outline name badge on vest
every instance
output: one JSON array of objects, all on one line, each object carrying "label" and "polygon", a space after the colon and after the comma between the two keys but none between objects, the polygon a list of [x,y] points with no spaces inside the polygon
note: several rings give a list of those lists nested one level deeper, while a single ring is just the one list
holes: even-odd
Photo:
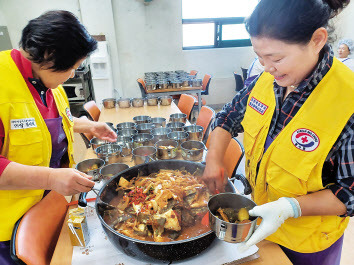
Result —
[{"label": "name badge on vest", "polygon": [[294,131],[291,138],[292,142],[296,148],[303,151],[308,152],[314,151],[319,145],[319,137],[312,131],[308,129],[302,128],[295,131]]},{"label": "name badge on vest", "polygon": [[260,101],[253,97],[252,96],[251,100],[250,100],[248,105],[253,109],[262,115],[263,115],[268,108],[269,107]]},{"label": "name badge on vest", "polygon": [[35,118],[25,118],[23,119],[14,119],[10,120],[12,130],[21,129],[33,128],[37,127],[35,120]]},{"label": "name badge on vest", "polygon": [[70,121],[73,122],[73,117],[69,108],[66,108],[65,112],[66,110],[66,114]]}]

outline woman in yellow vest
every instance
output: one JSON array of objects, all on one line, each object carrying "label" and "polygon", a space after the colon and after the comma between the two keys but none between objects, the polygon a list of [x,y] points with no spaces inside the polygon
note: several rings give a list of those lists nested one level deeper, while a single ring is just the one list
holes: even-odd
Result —
[{"label": "woman in yellow vest", "polygon": [[344,231],[354,211],[354,147],[354,73],[334,57],[331,46],[327,44],[328,38],[327,24],[329,20],[348,4],[350,0],[261,0],[246,22],[246,28],[250,34],[253,47],[265,70],[256,80],[239,92],[231,102],[225,105],[222,111],[218,113],[210,138],[210,145],[206,160],[206,167],[203,177],[212,191],[224,189],[220,176],[223,156],[231,138],[244,131],[244,143],[246,159],[246,176],[252,188],[252,197],[258,206],[248,212],[253,216],[260,216],[262,220],[259,227],[242,248],[248,247],[259,242],[265,238],[280,245],[291,261],[295,264],[311,264],[332,265],[339,264]]},{"label": "woman in yellow vest", "polygon": [[8,51],[0,52],[0,213],[0,264],[14,264],[10,257],[9,242],[15,222],[29,209],[42,199],[45,190],[54,190],[64,195],[71,195],[83,192],[88,192],[94,184],[87,175],[72,168],[73,162],[73,132],[88,132],[99,138],[111,141],[116,141],[116,135],[106,124],[72,117],[70,112],[68,99],[61,84],[74,76],[76,70],[89,54],[96,49],[97,43],[88,33],[84,27],[72,13],[65,11],[50,11],[35,19],[31,20],[23,30],[19,50],[15,49]]}]

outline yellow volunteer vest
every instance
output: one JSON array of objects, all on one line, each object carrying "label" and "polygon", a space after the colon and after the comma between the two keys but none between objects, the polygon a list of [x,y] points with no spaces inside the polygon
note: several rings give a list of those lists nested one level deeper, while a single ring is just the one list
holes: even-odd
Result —
[{"label": "yellow volunteer vest", "polygon": [[[276,104],[273,86],[274,77],[267,73],[263,73],[257,82],[249,97],[244,119],[242,123],[244,130],[244,144],[246,156],[246,175],[253,189],[252,195],[255,202],[259,205],[276,200],[281,197],[296,197],[324,189],[322,182],[322,172],[323,164],[332,147],[354,111],[353,101],[354,97],[354,73],[335,58],[333,64],[329,71],[317,86],[301,108],[264,153],[264,146]],[[298,218],[290,218],[273,234],[267,239],[295,251],[303,253],[311,253],[321,251],[329,247],[342,236],[350,219],[336,216],[307,216]],[[257,163],[261,161],[257,175]]]},{"label": "yellow volunteer vest", "polygon": [[[12,59],[9,51],[0,52],[0,118],[4,127],[5,136],[1,154],[10,160],[25,165],[43,166],[48,167],[51,159],[52,148],[51,137],[44,120],[40,113],[23,77]],[[35,204],[41,200],[43,195],[44,190],[0,190],[0,241],[5,241],[10,240],[14,224],[27,211]],[[59,113],[63,118],[63,127],[68,140],[68,153],[71,167],[73,163],[73,124],[68,102],[64,89],[60,86],[52,90]]]}]

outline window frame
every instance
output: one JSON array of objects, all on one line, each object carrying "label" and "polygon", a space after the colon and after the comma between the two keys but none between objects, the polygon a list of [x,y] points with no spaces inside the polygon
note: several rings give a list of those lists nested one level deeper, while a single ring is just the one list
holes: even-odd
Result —
[{"label": "window frame", "polygon": [[246,39],[230,40],[222,40],[222,25],[233,25],[244,24],[245,17],[223,17],[221,18],[210,18],[188,19],[182,19],[182,24],[195,24],[214,23],[214,45],[196,46],[192,46],[182,47],[183,50],[208,49],[219,48],[242,47],[252,46],[251,43],[250,38]]}]

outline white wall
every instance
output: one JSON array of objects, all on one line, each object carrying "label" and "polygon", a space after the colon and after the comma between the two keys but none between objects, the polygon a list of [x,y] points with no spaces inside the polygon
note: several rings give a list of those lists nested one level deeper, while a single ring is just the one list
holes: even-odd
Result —
[{"label": "white wall", "polygon": [[194,69],[199,71],[198,76],[202,78],[207,72],[213,76],[210,86],[210,94],[206,98],[207,104],[214,104],[225,103],[233,98],[235,91],[235,83],[233,75],[233,71],[241,71],[240,66],[247,67],[255,57],[251,47],[216,49],[192,50],[182,51],[182,35],[181,0],[154,0],[149,5],[144,5],[142,0],[113,0],[113,11],[115,19],[116,31],[121,67],[123,90],[125,96],[129,97],[140,95],[140,91],[137,84],[136,79],[143,76],[144,72],[157,71],[182,70],[189,71]]},{"label": "white wall", "polygon": [[340,39],[345,38],[349,38],[353,40],[354,40],[354,4],[352,0],[349,5],[335,18],[334,17],[335,34],[337,39],[334,44],[333,47],[335,51],[335,55],[337,55],[337,44]]},{"label": "white wall", "polygon": [[23,28],[27,25],[28,21],[32,19],[37,17],[46,11],[57,9],[62,9],[67,10],[71,12],[80,18],[79,6],[77,0],[45,0],[47,1],[39,0],[0,0],[0,10],[2,11],[8,26],[9,33],[13,47],[17,48],[21,37],[21,33]]},{"label": "white wall", "polygon": [[7,23],[1,8],[0,9],[0,25],[3,26],[7,26]]},{"label": "white wall", "polygon": [[[108,45],[108,51],[110,58],[112,69],[113,79],[109,82],[111,87],[115,88],[118,92],[118,94],[122,94],[119,57],[118,54],[118,49],[117,45],[115,28],[111,0],[79,0],[80,8],[81,12],[82,22],[90,33],[90,34],[95,35],[105,35]],[[103,98],[112,97],[113,91],[108,92],[104,91],[105,97]],[[96,101],[98,94],[97,87],[95,87]]]},{"label": "white wall", "polygon": [[[199,70],[198,76],[202,78],[206,72],[213,76],[210,86],[210,95],[205,97],[207,104],[222,104],[232,99],[234,95],[235,83],[233,75],[233,71],[240,71],[240,67],[248,67],[255,56],[251,47],[195,50],[182,51],[181,0],[154,0],[146,6],[143,0],[48,0],[44,1],[38,0],[0,0],[0,9],[8,26],[12,43],[16,47],[20,38],[21,30],[29,20],[50,9],[65,9],[71,11],[80,18],[82,18],[90,33],[95,34],[103,33],[109,38],[112,65],[115,84],[121,96],[131,97],[140,96],[140,91],[136,79],[143,76],[144,72],[178,70]],[[339,39],[343,37],[354,38],[354,3],[350,4],[336,19],[336,32]],[[113,21],[110,13],[108,14],[109,1],[111,1]]]}]

